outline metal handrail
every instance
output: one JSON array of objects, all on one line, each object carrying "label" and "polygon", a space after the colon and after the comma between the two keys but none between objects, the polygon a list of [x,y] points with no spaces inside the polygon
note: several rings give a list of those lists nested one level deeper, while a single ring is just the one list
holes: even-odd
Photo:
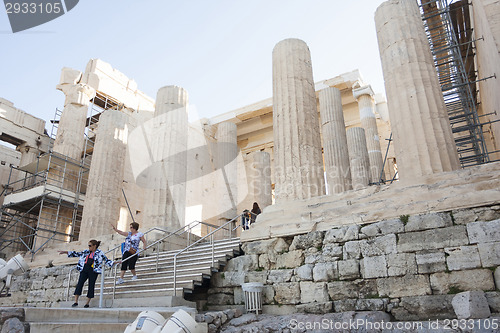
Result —
[{"label": "metal handrail", "polygon": [[[173,266],[173,288],[174,296],[177,296],[176,280],[177,276],[176,268],[177,262],[177,256],[186,251],[195,245],[199,243],[205,239],[209,237],[212,245],[211,253],[212,257],[212,264],[213,266],[215,261],[214,256],[214,242],[213,235],[220,230],[224,228],[225,230],[225,226],[232,223],[243,215],[243,212],[227,222],[200,239],[194,243],[179,251],[174,255]],[[231,230],[233,231],[240,227],[238,223],[237,226]],[[232,240],[232,232],[229,235]]]}]

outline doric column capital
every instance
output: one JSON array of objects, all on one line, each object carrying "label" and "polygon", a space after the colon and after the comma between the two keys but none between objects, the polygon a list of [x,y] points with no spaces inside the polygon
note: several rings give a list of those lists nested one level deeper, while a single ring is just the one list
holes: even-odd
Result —
[{"label": "doric column capital", "polygon": [[66,98],[65,101],[65,106],[71,104],[85,106],[90,104],[90,100],[94,98],[96,93],[95,89],[85,84],[79,83],[77,84],[59,84],[56,88],[64,93]]},{"label": "doric column capital", "polygon": [[369,95],[367,96],[373,97],[374,93],[371,87],[371,85],[367,85],[359,88],[356,88],[352,90],[353,93],[353,97],[357,100],[358,100],[360,96],[365,95]]}]

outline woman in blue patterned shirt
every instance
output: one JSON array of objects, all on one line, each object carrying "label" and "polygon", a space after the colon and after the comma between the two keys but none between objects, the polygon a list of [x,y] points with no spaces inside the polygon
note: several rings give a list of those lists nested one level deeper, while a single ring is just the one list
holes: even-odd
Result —
[{"label": "woman in blue patterned shirt", "polygon": [[[143,233],[138,232],[139,224],[135,222],[130,224],[130,232],[125,232],[117,229],[114,225],[110,223],[114,231],[121,235],[126,237],[124,247],[122,259],[122,265],[120,274],[120,278],[117,280],[117,284],[121,284],[124,283],[123,278],[127,269],[130,269],[133,275],[132,280],[136,280],[137,278],[135,269],[135,265],[138,259],[138,255],[139,247],[141,240],[143,243],[143,249],[145,250],[147,246],[147,242],[146,241]],[[125,261],[128,257],[129,259]]]},{"label": "woman in blue patterned shirt", "polygon": [[70,257],[80,257],[77,265],[77,269],[80,273],[79,279],[74,293],[75,301],[72,307],[77,307],[79,297],[82,293],[83,286],[86,280],[89,279],[87,297],[88,298],[84,308],[88,308],[91,300],[94,296],[95,283],[97,279],[98,275],[102,273],[102,265],[103,263],[111,267],[116,263],[109,259],[108,259],[102,251],[98,249],[101,242],[96,240],[90,240],[88,245],[89,249],[80,252],[70,251],[59,251],[59,254],[66,254]]}]

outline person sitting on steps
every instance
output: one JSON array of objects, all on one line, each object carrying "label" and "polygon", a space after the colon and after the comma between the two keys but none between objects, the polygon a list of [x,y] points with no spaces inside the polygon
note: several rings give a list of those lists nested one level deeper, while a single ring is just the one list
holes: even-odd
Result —
[{"label": "person sitting on steps", "polygon": [[[138,255],[137,253],[139,249],[140,241],[144,242],[143,243],[143,249],[145,250],[147,246],[147,243],[144,237],[144,233],[138,232],[139,227],[139,223],[134,222],[130,224],[130,232],[127,232],[119,230],[112,224],[110,223],[114,231],[121,235],[126,237],[125,242],[124,248],[124,252],[122,258],[122,265],[120,274],[120,278],[118,279],[117,284],[125,283],[123,279],[126,271],[129,268],[133,276],[131,280],[136,280],[137,278],[135,269],[135,265],[138,259]],[[125,261],[128,257],[129,259]]]}]

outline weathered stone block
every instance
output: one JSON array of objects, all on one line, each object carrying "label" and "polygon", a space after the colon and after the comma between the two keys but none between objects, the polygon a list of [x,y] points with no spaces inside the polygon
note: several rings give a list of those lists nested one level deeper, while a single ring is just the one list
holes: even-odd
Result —
[{"label": "weathered stone block", "polygon": [[488,222],[475,222],[467,224],[467,232],[469,236],[470,244],[496,242],[500,240],[500,218],[499,220],[495,220]]},{"label": "weathered stone block", "polygon": [[295,236],[291,245],[290,246],[289,251],[298,250],[304,250],[310,248],[317,248],[322,247],[324,235],[326,233],[322,231],[311,232],[306,234]]},{"label": "weathered stone block", "polygon": [[333,308],[333,302],[327,302],[323,303],[317,303],[301,304],[296,306],[296,308],[297,312],[302,313],[323,314],[329,313],[332,312]]},{"label": "weathered stone block", "polygon": [[462,247],[446,248],[444,249],[445,253],[449,255],[446,258],[448,269],[452,271],[457,270],[462,270],[481,267],[481,262],[477,246],[460,246]]},{"label": "weathered stone block", "polygon": [[433,319],[431,320],[440,319],[453,319],[455,314],[452,307],[451,302],[453,295],[427,295],[429,296],[424,296],[402,297],[397,307],[393,308],[391,312],[398,321],[412,321]]},{"label": "weathered stone block", "polygon": [[243,272],[252,271],[256,270],[259,266],[258,258],[259,256],[255,254],[251,255],[245,255],[239,256],[228,261],[225,270],[226,272],[230,271]]},{"label": "weathered stone block", "polygon": [[296,251],[292,251],[279,255],[277,255],[276,262],[275,266],[274,267],[271,264],[271,268],[290,268],[296,267],[302,265],[304,262],[304,256],[302,251],[300,250],[294,250]]},{"label": "weathered stone block", "polygon": [[413,275],[417,274],[417,266],[414,253],[403,253],[399,254],[387,254],[386,258],[388,270],[388,276],[402,276],[407,274],[411,274]]},{"label": "weathered stone block", "polygon": [[249,255],[252,254],[263,254],[271,252],[282,253],[288,251],[289,245],[281,238],[273,238],[275,239],[263,240],[259,241],[247,242],[243,243],[241,247],[245,254]]},{"label": "weathered stone block", "polygon": [[469,223],[477,221],[478,217],[478,216],[473,210],[469,209],[460,209],[458,210],[453,210],[452,213],[454,219],[454,223],[457,224],[465,225]]},{"label": "weathered stone block", "polygon": [[271,252],[267,254],[263,254],[259,256],[259,264],[258,262],[259,267],[264,268],[262,269],[268,270],[273,268],[276,266],[277,254],[273,252]]},{"label": "weathered stone block", "polygon": [[211,282],[211,287],[240,287],[242,283],[245,283],[246,272],[224,272],[222,273],[216,273],[212,275]]},{"label": "weathered stone block", "polygon": [[388,276],[387,268],[387,264],[385,256],[375,256],[371,257],[366,257],[361,260],[361,273],[363,278],[367,279],[371,278],[386,277]]},{"label": "weathered stone block", "polygon": [[377,288],[380,296],[396,297],[415,296],[419,296],[431,294],[431,290],[428,277],[424,275],[408,275],[401,277],[392,277],[377,279]]},{"label": "weathered stone block", "polygon": [[246,272],[245,281],[245,283],[250,282],[257,282],[265,284],[267,281],[268,271],[254,271],[252,272]]},{"label": "weathered stone block", "polygon": [[483,291],[466,291],[468,292],[463,292],[456,295],[455,296],[452,301],[452,305],[456,314],[458,319],[465,319],[474,318],[472,319],[488,318],[491,314],[487,299],[486,298]]},{"label": "weathered stone block", "polygon": [[368,240],[362,240],[360,243],[361,252],[364,257],[375,256],[380,256],[385,254],[394,253],[396,252],[396,238],[395,234],[391,234],[379,237]]},{"label": "weathered stone block", "polygon": [[342,312],[355,311],[357,300],[358,299],[344,299],[342,300],[334,301],[334,306],[335,312]]},{"label": "weathered stone block", "polygon": [[493,272],[487,269],[474,269],[476,270],[455,271],[448,273],[439,273],[431,274],[430,277],[431,288],[435,294],[446,294],[450,292],[473,290],[494,290],[495,288],[493,277]]},{"label": "weathered stone block", "polygon": [[426,250],[439,249],[449,247],[459,246],[468,244],[468,240],[465,228],[464,226],[454,226],[450,227],[441,228],[423,231],[411,232],[399,234],[399,238],[397,246],[398,252],[412,252]]},{"label": "weathered stone block", "polygon": [[371,298],[378,297],[378,293],[376,280],[364,280],[360,279],[353,281],[334,281],[327,284],[328,291],[329,295],[332,300],[337,300],[353,298]]},{"label": "weathered stone block", "polygon": [[244,304],[245,300],[244,292],[243,292],[242,288],[239,288],[235,287],[233,291],[233,304],[239,305]]},{"label": "weathered stone block", "polygon": [[346,226],[332,229],[327,231],[324,237],[324,244],[333,243],[343,243],[348,241],[355,240],[359,239],[359,227],[356,225],[352,225],[350,226]]},{"label": "weathered stone block", "polygon": [[292,282],[288,283],[279,283],[274,285],[274,289],[275,295],[274,297],[277,303],[282,304],[296,304],[300,303],[301,299],[301,293],[300,286],[298,282]]},{"label": "weathered stone block", "polygon": [[368,237],[373,237],[378,236],[395,233],[399,233],[404,232],[404,225],[399,218],[395,219],[386,220],[375,223],[370,224],[361,228],[360,232]]},{"label": "weathered stone block", "polygon": [[478,221],[490,221],[500,219],[500,206],[496,205],[495,206],[485,207],[474,208],[474,212],[479,215],[478,216]]},{"label": "weathered stone block", "polygon": [[446,264],[444,250],[439,250],[437,251],[422,251],[416,253],[416,257],[417,269],[419,274],[428,273],[444,272],[447,269]]},{"label": "weathered stone block", "polygon": [[24,324],[17,318],[11,318],[6,320],[4,324],[2,326],[1,332],[4,333],[22,333],[26,332],[25,329]]},{"label": "weathered stone block", "polygon": [[494,272],[494,278],[495,286],[496,284],[498,290],[500,290],[500,267],[497,267]]},{"label": "weathered stone block", "polygon": [[316,282],[326,282],[338,279],[339,275],[337,267],[337,262],[332,262],[334,263],[318,263],[314,266],[313,271],[313,280]]},{"label": "weathered stone block", "polygon": [[500,242],[493,243],[481,243],[477,244],[481,261],[483,267],[494,267],[500,265]]},{"label": "weathered stone block", "polygon": [[361,257],[361,241],[349,241],[344,244],[343,251],[343,258],[344,260],[351,259],[360,259]]},{"label": "weathered stone block", "polygon": [[452,220],[450,214],[446,213],[429,213],[427,214],[413,215],[409,217],[408,222],[405,226],[405,232],[424,230],[452,226]]},{"label": "weathered stone block", "polygon": [[339,276],[340,280],[351,280],[359,278],[360,276],[359,261],[355,259],[350,259],[348,260],[344,260],[338,261],[338,268]]},{"label": "weathered stone block", "polygon": [[25,313],[24,308],[10,308],[12,309],[7,308],[3,308],[0,312],[0,325],[1,325],[8,319],[13,318],[17,318],[24,322],[25,319]]},{"label": "weathered stone block", "polygon": [[491,291],[493,292],[486,292],[485,295],[487,299],[489,307],[490,307],[492,313],[500,313],[500,292],[496,291]]},{"label": "weathered stone block", "polygon": [[330,243],[325,245],[322,249],[321,254],[324,258],[319,262],[324,262],[333,261],[337,260],[343,256],[343,247],[339,245],[332,243]]},{"label": "weathered stone block", "polygon": [[314,303],[312,302],[324,303],[329,301],[329,297],[327,289],[327,284],[324,282],[314,283],[316,282],[300,282],[300,302],[303,303]]},{"label": "weathered stone block", "polygon": [[232,294],[210,294],[212,295],[208,295],[207,302],[208,304],[215,305],[230,305],[234,304],[234,295]]},{"label": "weathered stone block", "polygon": [[304,265],[299,267],[295,269],[295,274],[298,278],[298,281],[310,281],[313,279],[313,275],[312,270],[314,266],[315,265],[310,264],[306,264]]},{"label": "weathered stone block", "polygon": [[275,292],[274,287],[269,285],[265,285],[262,292],[263,302],[265,304],[269,304],[274,303]]},{"label": "weathered stone block", "polygon": [[386,299],[358,299],[355,306],[355,310],[358,311],[384,311],[386,307],[388,300]]},{"label": "weathered stone block", "polygon": [[293,273],[293,269],[286,269],[282,270],[273,270],[269,271],[267,282],[267,283],[271,284],[278,283],[290,282]]}]

